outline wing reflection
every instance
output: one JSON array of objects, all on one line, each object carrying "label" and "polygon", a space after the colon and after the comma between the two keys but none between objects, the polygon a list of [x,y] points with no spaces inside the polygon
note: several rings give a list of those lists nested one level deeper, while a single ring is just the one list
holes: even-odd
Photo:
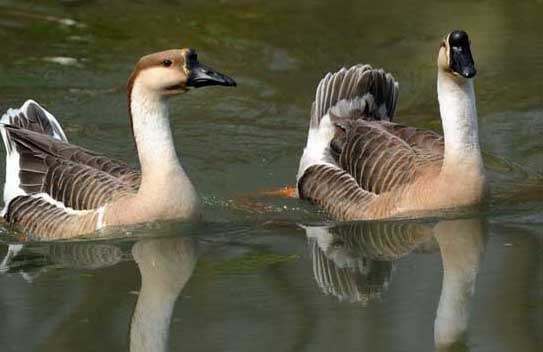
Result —
[{"label": "wing reflection", "polygon": [[471,299],[474,293],[476,279],[485,245],[485,233],[483,221],[479,219],[461,219],[459,220],[445,220],[432,224],[393,222],[372,222],[341,224],[334,226],[304,226],[308,240],[311,254],[315,281],[324,294],[336,296],[339,300],[360,303],[365,305],[374,299],[380,298],[389,288],[394,261],[414,251],[440,251],[443,264],[443,283],[434,326],[435,343],[438,350],[449,350],[463,344],[468,324]]},{"label": "wing reflection", "polygon": [[332,227],[304,227],[307,235],[312,256],[314,277],[318,285],[325,294],[332,295],[343,301],[360,302],[365,305],[373,299],[378,298],[387,290],[392,271],[393,261],[409,253],[422,243],[432,239],[431,228],[419,224],[367,222],[361,223],[340,224]]}]

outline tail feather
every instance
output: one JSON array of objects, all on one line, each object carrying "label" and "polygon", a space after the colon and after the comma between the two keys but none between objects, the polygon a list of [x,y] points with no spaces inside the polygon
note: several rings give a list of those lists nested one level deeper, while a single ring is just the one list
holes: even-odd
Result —
[{"label": "tail feather", "polygon": [[21,158],[24,154],[24,150],[20,150],[21,146],[14,142],[9,130],[18,129],[23,129],[47,135],[61,141],[68,142],[65,134],[55,117],[33,100],[28,100],[18,109],[10,109],[0,118],[0,131],[6,151],[6,173],[4,189],[4,207],[0,215],[4,215],[10,201],[16,197],[28,194],[22,184],[23,181],[32,183],[33,179],[28,178],[21,180],[23,171],[34,171],[26,169],[29,167],[33,167],[33,165],[26,165],[21,168]]},{"label": "tail feather", "polygon": [[349,68],[342,68],[334,73],[328,73],[320,82],[316,90],[315,99],[312,106],[310,125],[306,147],[300,162],[298,173],[298,181],[309,166],[316,164],[337,164],[331,154],[330,144],[336,133],[338,127],[360,118],[368,120],[382,120],[391,121],[395,110],[398,99],[399,86],[393,76],[381,69],[374,69],[369,65],[358,64]]},{"label": "tail feather", "polygon": [[[317,88],[315,99],[312,109],[310,128],[318,128],[321,120],[332,108],[342,101],[351,101],[357,99],[362,99],[366,101],[365,105],[372,108],[366,110],[366,118],[370,119],[389,120],[393,117],[398,98],[398,84],[392,75],[381,69],[374,69],[369,65],[358,64],[348,69],[343,68],[334,73],[328,73],[320,82]],[[363,102],[361,101],[356,104],[352,104],[354,109]]]},{"label": "tail feather", "polygon": [[21,128],[48,135],[56,139],[67,142],[68,141],[62,128],[54,116],[33,100],[28,100],[18,109],[10,109],[4,114],[0,120],[0,124],[4,124],[14,126]]}]

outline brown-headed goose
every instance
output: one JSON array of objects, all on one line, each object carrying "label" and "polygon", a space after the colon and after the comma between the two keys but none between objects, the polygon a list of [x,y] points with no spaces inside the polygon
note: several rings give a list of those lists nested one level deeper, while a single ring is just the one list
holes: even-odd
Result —
[{"label": "brown-headed goose", "polygon": [[115,160],[69,143],[60,125],[52,115],[34,101],[29,100],[20,109],[10,109],[2,116],[0,128],[7,153],[3,216],[8,223],[17,227],[27,234],[39,234],[41,238],[46,237],[62,238],[93,232],[109,226],[124,225],[164,219],[195,219],[200,217],[200,201],[194,188],[178,159],[170,129],[169,112],[169,98],[186,92],[190,88],[216,85],[235,86],[234,80],[199,63],[195,51],[191,49],[173,49],[144,56],[138,62],[128,81],[128,108],[141,171],[132,168],[122,161]]},{"label": "brown-headed goose", "polygon": [[478,204],[482,201],[485,191],[485,177],[479,142],[477,116],[473,80],[476,73],[467,32],[458,30],[449,33],[440,46],[437,63],[438,69],[437,87],[444,137],[432,131],[405,126],[391,122],[398,98],[398,84],[390,73],[375,69],[368,65],[357,65],[325,76],[318,85],[312,109],[308,141],[301,159],[297,179],[297,189],[300,198],[308,200],[326,209],[333,217],[343,220],[372,219],[414,215],[433,210]]}]

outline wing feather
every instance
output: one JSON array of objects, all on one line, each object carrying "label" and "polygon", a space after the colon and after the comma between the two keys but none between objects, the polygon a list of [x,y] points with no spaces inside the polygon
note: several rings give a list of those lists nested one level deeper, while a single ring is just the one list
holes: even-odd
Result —
[{"label": "wing feather", "polygon": [[39,194],[18,196],[11,200],[7,207],[4,217],[10,225],[24,229],[25,234],[33,239],[59,239],[60,233],[63,238],[68,238],[81,233],[89,233],[97,230],[97,226],[98,212],[94,210],[88,211],[76,211],[63,207],[60,203],[50,199],[45,193]]},{"label": "wing feather", "polygon": [[55,200],[61,202],[64,206],[77,210],[95,209],[118,197],[135,192],[139,186],[140,177],[138,172],[128,167],[125,163],[107,158],[103,156],[35,132],[5,126],[10,143],[14,146],[19,154],[20,171],[19,169],[20,188],[27,194],[45,193]]},{"label": "wing feather", "polygon": [[354,178],[345,171],[332,165],[320,164],[311,166],[307,169],[298,184],[299,195],[301,199],[307,199],[325,209],[334,217],[340,219],[352,219],[353,214],[363,210],[364,206],[376,197],[375,194],[364,190],[360,187]]}]

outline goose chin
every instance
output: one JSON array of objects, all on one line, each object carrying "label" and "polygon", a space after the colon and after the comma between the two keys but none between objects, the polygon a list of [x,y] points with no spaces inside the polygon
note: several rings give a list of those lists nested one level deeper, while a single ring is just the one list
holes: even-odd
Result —
[{"label": "goose chin", "polygon": [[166,96],[170,96],[182,94],[188,90],[184,85],[178,84],[179,85],[174,85],[167,87],[163,90],[162,94]]}]

